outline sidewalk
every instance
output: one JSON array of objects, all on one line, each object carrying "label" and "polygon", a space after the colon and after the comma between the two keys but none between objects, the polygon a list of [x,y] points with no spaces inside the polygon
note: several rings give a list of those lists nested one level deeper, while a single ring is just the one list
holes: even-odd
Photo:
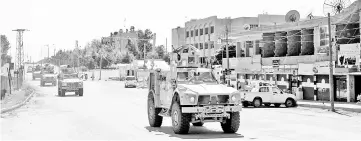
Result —
[{"label": "sidewalk", "polygon": [[1,112],[3,112],[3,110],[11,108],[24,102],[24,100],[26,100],[31,93],[32,91],[31,87],[27,84],[24,84],[23,88],[19,90],[15,91],[12,91],[10,95],[8,92],[3,100],[1,100]]},{"label": "sidewalk", "polygon": [[[314,101],[302,100],[298,100],[297,102],[298,106],[303,107],[317,108],[326,109],[330,109],[331,105],[330,102],[326,101],[325,102],[321,101]],[[341,109],[347,111],[361,113],[361,103],[339,102],[335,102],[334,106],[336,110],[339,109]]]}]

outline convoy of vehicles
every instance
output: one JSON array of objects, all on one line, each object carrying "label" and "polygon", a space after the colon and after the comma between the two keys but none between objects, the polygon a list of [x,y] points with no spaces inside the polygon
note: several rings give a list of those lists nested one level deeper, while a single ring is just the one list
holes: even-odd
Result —
[{"label": "convoy of vehicles", "polygon": [[262,86],[255,87],[250,91],[252,92],[243,92],[242,95],[242,99],[243,99],[242,103],[244,107],[250,106],[259,107],[263,104],[266,106],[270,106],[272,103],[276,107],[280,107],[281,104],[283,104],[287,107],[293,107],[297,106],[296,96],[293,94],[289,94],[284,92],[280,89],[277,87],[273,85],[260,85]]},{"label": "convoy of vehicles", "polygon": [[159,127],[162,125],[163,117],[171,117],[173,130],[177,134],[187,134],[191,123],[195,126],[201,126],[206,122],[220,122],[222,128],[225,133],[236,133],[240,125],[240,112],[242,109],[240,92],[235,89],[219,83],[214,76],[211,69],[187,67],[185,68],[174,67],[170,70],[165,70],[157,69],[150,72],[149,82],[148,105],[148,116],[150,127]]},{"label": "convoy of vehicles", "polygon": [[83,96],[83,80],[79,78],[78,74],[74,69],[69,66],[61,66],[60,69],[60,73],[58,76],[58,95],[63,97],[68,92],[75,92],[75,95],[82,96]]}]

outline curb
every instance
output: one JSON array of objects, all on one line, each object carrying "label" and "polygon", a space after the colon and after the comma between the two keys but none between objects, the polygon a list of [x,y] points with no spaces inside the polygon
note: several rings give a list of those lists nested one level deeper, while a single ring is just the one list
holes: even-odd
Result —
[{"label": "curb", "polygon": [[[298,106],[301,107],[313,108],[324,109],[328,109],[332,108],[330,106],[322,105],[318,105],[306,104],[302,104],[298,103]],[[353,108],[336,107],[335,107],[336,110],[340,109],[346,111],[352,112],[361,113],[361,109]]]},{"label": "curb", "polygon": [[7,108],[1,109],[1,114],[8,112],[9,112],[16,109],[21,107],[22,106],[26,104],[26,102],[28,102],[31,98],[32,97],[33,97],[36,92],[35,91],[34,89],[29,96],[22,102],[13,106],[9,108]]}]

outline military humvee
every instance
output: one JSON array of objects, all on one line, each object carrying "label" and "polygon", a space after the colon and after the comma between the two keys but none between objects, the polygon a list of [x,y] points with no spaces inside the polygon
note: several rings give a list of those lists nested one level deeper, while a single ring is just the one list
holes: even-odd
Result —
[{"label": "military humvee", "polygon": [[190,128],[190,122],[195,126],[202,126],[206,122],[220,122],[222,128],[225,133],[234,133],[238,130],[240,122],[240,112],[242,109],[240,92],[233,88],[222,85],[218,82],[212,72],[213,69],[192,67],[171,67],[171,70],[160,70],[162,69],[151,70],[149,79],[148,108],[148,119],[151,127],[159,127],[162,125],[163,117],[171,117],[173,130],[177,134],[187,134]]},{"label": "military humvee", "polygon": [[75,92],[75,95],[82,96],[83,96],[83,83],[82,79],[80,79],[77,72],[72,68],[68,65],[69,66],[60,66],[60,73],[58,76],[58,96],[65,96],[65,93],[68,92]]}]

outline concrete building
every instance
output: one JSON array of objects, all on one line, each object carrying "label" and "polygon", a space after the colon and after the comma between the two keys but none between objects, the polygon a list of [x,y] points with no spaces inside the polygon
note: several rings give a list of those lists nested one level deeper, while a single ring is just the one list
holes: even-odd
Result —
[{"label": "concrete building", "polygon": [[[134,28],[131,28],[128,32],[128,28],[124,33],[123,29],[121,29],[117,32],[112,32],[109,37],[106,37],[102,38],[102,42],[105,43],[109,44],[111,43],[117,50],[121,52],[121,54],[124,54],[129,51],[128,50],[126,46],[129,43],[127,42],[131,42],[137,46],[137,42],[138,36]],[[137,47],[136,49],[138,49]]]},{"label": "concrete building", "polygon": [[172,31],[172,45],[173,49],[171,50],[176,49],[185,44],[186,40],[185,42],[185,28],[177,27],[178,28],[173,28]]},{"label": "concrete building", "polygon": [[[229,68],[234,69],[237,76],[237,81],[242,84],[246,82],[248,83],[264,81],[274,84],[285,91],[294,92],[299,99],[310,100],[330,101],[330,88],[334,88],[333,96],[335,101],[346,102],[356,102],[356,98],[361,92],[361,87],[356,87],[361,84],[360,59],[360,17],[361,1],[358,0],[339,14],[332,16],[331,21],[332,54],[334,77],[334,85],[330,87],[329,79],[330,67],[329,45],[328,18],[319,18],[313,19],[261,27],[232,36],[232,40],[233,44],[237,44],[237,58],[230,58]],[[227,64],[223,63],[223,68],[228,68]],[[226,58],[222,60],[226,63]]]},{"label": "concrete building", "polygon": [[[172,29],[172,42],[173,46],[177,45],[178,48],[181,45],[192,45],[200,50],[200,63],[204,66],[208,63],[215,61],[215,56],[220,48],[226,44],[220,39],[225,39],[227,34],[230,37],[235,34],[238,34],[244,31],[249,30],[253,28],[266,26],[271,25],[285,23],[284,15],[270,15],[262,14],[255,17],[251,17],[227,18],[218,18],[217,16],[213,16],[201,19],[193,19],[185,23],[184,32],[185,39],[185,43],[182,44],[183,38],[178,39],[181,34],[175,34],[178,33],[183,33],[183,32],[183,28],[175,28],[181,30],[181,32],[175,32],[179,30]],[[179,45],[177,44],[182,43]]]}]

